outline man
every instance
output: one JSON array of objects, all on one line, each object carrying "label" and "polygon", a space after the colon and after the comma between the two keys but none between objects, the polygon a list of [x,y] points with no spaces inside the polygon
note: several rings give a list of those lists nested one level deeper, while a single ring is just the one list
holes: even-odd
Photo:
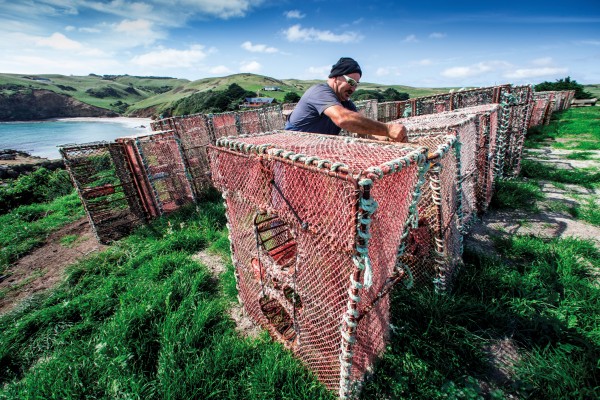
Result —
[{"label": "man", "polygon": [[388,138],[392,141],[407,142],[406,128],[400,124],[392,124],[388,125],[363,116],[358,112],[350,97],[357,88],[362,75],[362,71],[358,63],[351,58],[342,57],[332,68],[326,83],[314,85],[306,91],[291,114],[285,126],[286,130],[338,135],[341,129],[356,133],[364,137],[380,139]]}]

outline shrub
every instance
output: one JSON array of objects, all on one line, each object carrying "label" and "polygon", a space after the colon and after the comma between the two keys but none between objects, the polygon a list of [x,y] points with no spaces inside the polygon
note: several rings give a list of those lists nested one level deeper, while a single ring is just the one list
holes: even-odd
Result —
[{"label": "shrub", "polygon": [[61,170],[50,171],[45,168],[39,168],[31,173],[23,175],[11,182],[6,186],[0,188],[0,214],[4,214],[17,206],[50,201],[58,197],[69,194],[74,189],[67,171]]}]

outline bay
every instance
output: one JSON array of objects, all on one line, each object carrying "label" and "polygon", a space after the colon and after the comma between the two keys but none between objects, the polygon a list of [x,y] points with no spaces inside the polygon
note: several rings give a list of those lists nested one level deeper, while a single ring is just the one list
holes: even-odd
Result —
[{"label": "bay", "polygon": [[147,118],[129,118],[120,117],[116,118],[65,118],[52,120],[19,122],[0,122],[0,149],[13,149],[27,152],[33,156],[51,159],[57,159],[61,158],[57,145],[76,143],[80,144],[99,141],[112,141],[116,138],[149,133],[151,120]]}]

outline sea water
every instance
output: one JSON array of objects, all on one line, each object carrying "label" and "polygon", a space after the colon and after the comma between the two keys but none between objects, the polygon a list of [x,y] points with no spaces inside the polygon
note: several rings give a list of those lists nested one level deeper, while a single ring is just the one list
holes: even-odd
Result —
[{"label": "sea water", "polygon": [[66,118],[53,120],[30,122],[0,122],[0,149],[13,149],[27,152],[34,156],[51,159],[61,159],[58,146],[64,144],[80,144],[99,141],[112,141],[117,138],[141,134],[150,132],[150,119],[142,118]]}]

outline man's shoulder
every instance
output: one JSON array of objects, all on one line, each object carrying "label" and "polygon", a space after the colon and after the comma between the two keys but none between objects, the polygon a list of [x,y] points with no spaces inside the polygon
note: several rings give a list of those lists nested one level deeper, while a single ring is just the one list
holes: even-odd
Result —
[{"label": "man's shoulder", "polygon": [[329,93],[334,91],[325,83],[320,83],[312,86],[304,93],[309,94]]}]

